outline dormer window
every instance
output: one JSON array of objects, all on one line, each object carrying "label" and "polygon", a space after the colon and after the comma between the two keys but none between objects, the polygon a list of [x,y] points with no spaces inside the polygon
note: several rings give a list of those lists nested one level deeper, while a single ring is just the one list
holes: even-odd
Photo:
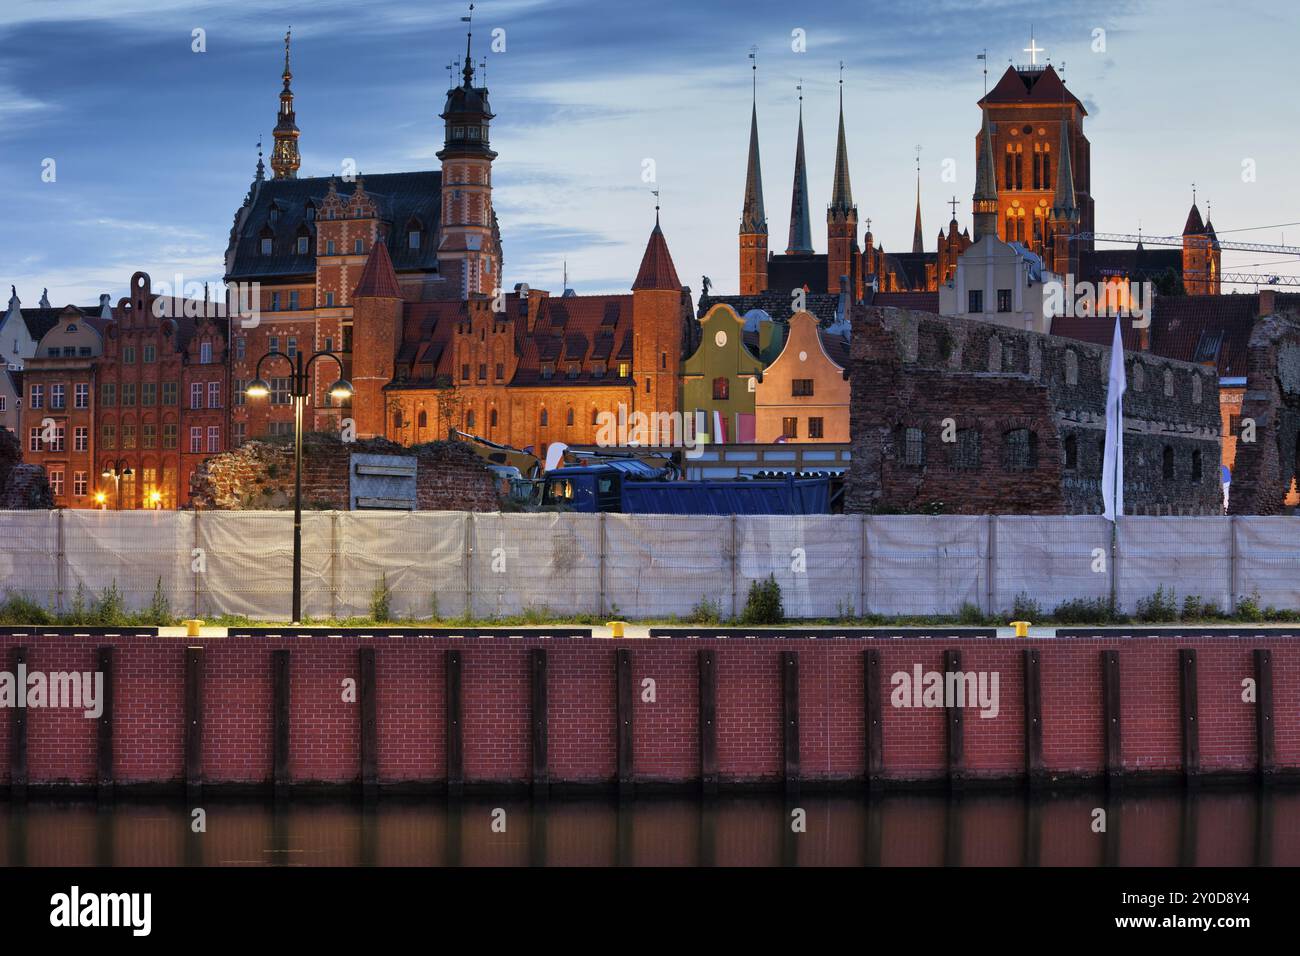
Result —
[{"label": "dormer window", "polygon": [[65,331],[69,333],[73,333],[77,332],[77,326],[74,324],[70,324],[66,327]]},{"label": "dormer window", "polygon": [[541,367],[540,374],[542,379],[547,380],[551,379],[554,373],[554,367],[550,364],[543,364]]},{"label": "dormer window", "polygon": [[265,256],[271,255],[272,251],[272,237],[262,237],[260,243],[261,254]]},{"label": "dormer window", "polygon": [[306,234],[300,234],[297,238],[297,251],[299,255],[305,255],[309,253],[310,249],[310,237]]},{"label": "dormer window", "polygon": [[420,248],[421,234],[419,229],[413,229],[408,232],[408,248],[411,250],[419,250]]},{"label": "dormer window", "polygon": [[364,240],[359,238],[354,241],[354,253],[359,255],[364,254],[365,250]]},{"label": "dormer window", "polygon": [[314,221],[316,216],[316,210],[315,206],[309,203],[305,209],[305,219],[308,223]]},{"label": "dormer window", "polygon": [[280,214],[280,210],[276,207],[273,206],[270,210],[269,218],[272,225],[278,222]]}]

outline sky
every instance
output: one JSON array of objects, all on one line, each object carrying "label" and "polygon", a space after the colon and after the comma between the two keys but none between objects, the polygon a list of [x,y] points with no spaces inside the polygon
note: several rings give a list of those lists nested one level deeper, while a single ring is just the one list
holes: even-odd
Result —
[{"label": "sky", "polygon": [[[485,58],[493,108],[494,202],[503,233],[506,282],[559,291],[564,264],[578,293],[627,291],[654,221],[654,187],[660,191],[662,225],[681,279],[698,293],[702,274],[722,293],[737,289],[737,234],[743,194],[751,94],[751,47],[757,47],[757,106],[771,249],[785,250],[801,80],[815,249],[827,245],[820,213],[830,199],[840,62],[854,199],[886,251],[911,251],[917,145],[921,146],[922,208],[927,249],[951,215],[948,199],[956,195],[958,222],[968,228],[984,64],[975,56],[987,48],[991,86],[1011,62],[1027,62],[1030,33],[1087,108],[1098,232],[1180,234],[1196,184],[1203,214],[1208,202],[1221,240],[1300,244],[1300,188],[1293,161],[1300,132],[1300,106],[1289,73],[1300,8],[1292,3],[1117,0],[1030,5],[1014,0],[735,2],[729,0],[481,0],[474,9],[475,59]],[[24,305],[35,305],[45,287],[54,305],[124,296],[131,273],[146,270],[158,281],[219,281],[231,223],[253,179],[259,135],[269,147],[278,104],[285,29],[293,27],[293,78],[304,175],[329,175],[352,158],[362,174],[436,168],[448,63],[464,55],[466,6],[447,0],[219,0],[0,0],[0,174],[8,192],[0,218],[0,283],[16,285]],[[1224,270],[1300,275],[1298,258],[1226,251]],[[195,53],[195,30],[202,30],[206,49]]]}]

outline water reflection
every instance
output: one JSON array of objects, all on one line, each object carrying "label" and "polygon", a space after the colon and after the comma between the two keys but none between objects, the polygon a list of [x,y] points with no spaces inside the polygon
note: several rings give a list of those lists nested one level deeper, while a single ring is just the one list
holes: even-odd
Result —
[{"label": "water reflection", "polygon": [[[790,803],[777,796],[724,796],[708,801],[680,798],[641,798],[621,804],[597,800],[559,800],[534,804],[525,799],[461,802],[382,799],[376,804],[205,802],[206,832],[192,832],[192,807],[179,803],[120,802],[103,808],[92,802],[0,803],[0,864],[12,866],[796,866],[1193,866],[1300,865],[1300,792],[1249,791],[1070,793],[1031,799],[1017,794],[888,795],[870,800],[848,795],[806,795]],[[802,810],[805,830],[795,831]]]}]

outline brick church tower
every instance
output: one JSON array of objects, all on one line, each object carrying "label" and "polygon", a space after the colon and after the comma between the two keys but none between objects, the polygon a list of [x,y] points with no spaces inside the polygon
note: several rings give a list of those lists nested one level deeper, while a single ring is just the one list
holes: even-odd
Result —
[{"label": "brick church tower", "polygon": [[739,237],[739,270],[741,295],[751,295],[763,292],[768,288],[768,227],[764,209],[755,100],[752,112],[746,182]]},{"label": "brick church tower", "polygon": [[1073,182],[1070,141],[1067,121],[1062,120],[1061,124],[1059,157],[1056,180],[1056,192],[1049,214],[1048,241],[1045,247],[1045,263],[1051,271],[1063,277],[1079,274],[1079,242],[1073,238],[1079,231],[1080,211],[1076,203]]},{"label": "brick church tower", "polygon": [[640,268],[633,284],[633,373],[634,385],[633,410],[670,412],[678,409],[679,382],[683,337],[682,287],[660,226],[656,209],[656,224],[649,238]]},{"label": "brick church tower", "polygon": [[1221,290],[1220,274],[1221,250],[1212,224],[1204,223],[1194,198],[1182,235],[1182,270],[1184,287],[1187,295],[1219,295]]},{"label": "brick church tower", "polygon": [[462,84],[449,90],[441,117],[445,123],[444,148],[436,154],[442,162],[442,191],[441,236],[438,254],[441,273],[450,281],[450,292],[462,299],[477,295],[491,295],[500,285],[502,260],[498,227],[492,204],[492,161],[498,156],[490,147],[490,122],[494,116],[490,108],[487,87],[475,87],[471,49],[472,33],[468,33]]},{"label": "brick church tower", "polygon": [[859,251],[856,237],[858,221],[857,208],[853,201],[848,163],[843,107],[843,88],[841,79],[838,136],[834,171],[832,199],[827,214],[828,247],[827,262],[827,292],[839,292],[841,276],[848,276],[854,301],[861,300],[863,293]]}]

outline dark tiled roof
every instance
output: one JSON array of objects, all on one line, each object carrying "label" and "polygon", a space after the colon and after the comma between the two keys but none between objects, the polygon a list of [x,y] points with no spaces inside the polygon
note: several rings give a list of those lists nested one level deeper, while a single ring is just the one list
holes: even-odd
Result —
[{"label": "dark tiled roof", "polygon": [[663,290],[680,291],[681,284],[659,224],[657,221],[647,244],[638,274],[631,288],[635,290]]},{"label": "dark tiled roof", "polygon": [[1082,104],[1065,86],[1051,64],[1043,68],[1022,70],[1010,65],[994,88],[980,100],[980,104],[1025,103],[1060,104],[1067,100],[1078,106],[1083,115],[1088,115]]},{"label": "dark tiled roof", "polygon": [[1171,270],[1178,276],[1182,275],[1182,250],[1177,248],[1163,248],[1149,249],[1144,247],[1128,249],[1080,250],[1080,278],[1092,281],[1097,278],[1109,276],[1124,276],[1134,279],[1151,279]]},{"label": "dark tiled roof", "polygon": [[[731,306],[742,318],[750,311],[757,309],[764,311],[772,318],[779,321],[787,321],[792,313],[792,300],[789,291],[773,291],[752,295],[714,295],[700,296],[697,317],[702,319],[713,306],[722,303]],[[808,293],[805,298],[805,308],[824,326],[834,321],[839,299],[838,295]]]},{"label": "dark tiled roof", "polygon": [[[1249,340],[1259,313],[1259,296],[1251,294],[1171,296],[1156,297],[1150,330],[1150,352],[1158,356],[1202,364],[1213,363],[1221,377],[1244,377],[1248,374],[1247,361]],[[1108,346],[1113,336],[1113,318],[1062,317],[1053,320],[1052,334]],[[1300,311],[1300,293],[1275,295],[1274,312]],[[1125,349],[1139,351],[1139,331],[1128,321],[1121,323]]]},{"label": "dark tiled roof", "polygon": [[[20,310],[24,322],[33,341],[37,342],[56,325],[61,321],[66,307],[48,308],[24,308]],[[83,318],[97,317],[101,310],[98,304],[94,306],[80,307],[73,306]],[[102,333],[105,330],[101,320],[100,324],[90,323]]]},{"label": "dark tiled roof", "polygon": [[906,283],[910,290],[919,291],[925,290],[927,283],[927,265],[937,262],[937,253],[920,252],[922,253],[908,253],[886,254],[886,261],[891,270],[900,276]]},{"label": "dark tiled roof", "polygon": [[[290,180],[271,180],[253,184],[250,207],[237,234],[232,230],[233,257],[227,279],[245,279],[314,274],[315,268],[315,223],[306,220],[306,210],[309,200],[319,206],[329,191],[330,178],[324,176]],[[365,175],[364,190],[379,205],[381,218],[392,225],[387,239],[393,266],[398,272],[437,270],[437,251],[433,239],[439,226],[441,171]],[[405,240],[408,223],[419,222],[423,240],[418,250],[410,250]],[[313,237],[307,255],[297,253],[297,238],[302,227]],[[272,255],[265,256],[260,253],[261,234],[268,227],[273,233]],[[351,196],[356,184],[337,182],[340,196]],[[279,211],[276,223],[269,222],[273,202]]]},{"label": "dark tiled roof", "polygon": [[824,294],[828,292],[827,285],[827,258],[825,254],[802,253],[798,254],[776,255],[771,256],[768,263],[768,289],[781,289],[788,299],[789,290],[806,287],[812,293]]},{"label": "dark tiled roof", "polygon": [[1205,227],[1197,205],[1194,202],[1189,212],[1183,231],[1182,235],[1193,235],[1205,233]]},{"label": "dark tiled roof", "polygon": [[869,304],[878,307],[892,307],[939,314],[939,295],[937,291],[931,292],[919,291],[917,292],[877,292],[871,298]]},{"label": "dark tiled roof", "polygon": [[[551,385],[562,386],[615,384],[627,381],[618,377],[616,364],[620,361],[630,362],[632,357],[632,317],[633,295],[592,295],[543,299],[532,335],[523,330],[519,362],[511,386]],[[592,363],[597,361],[612,365],[599,377],[592,374]],[[543,364],[553,365],[550,379],[543,376]],[[578,365],[577,376],[569,377],[570,364]]]}]

